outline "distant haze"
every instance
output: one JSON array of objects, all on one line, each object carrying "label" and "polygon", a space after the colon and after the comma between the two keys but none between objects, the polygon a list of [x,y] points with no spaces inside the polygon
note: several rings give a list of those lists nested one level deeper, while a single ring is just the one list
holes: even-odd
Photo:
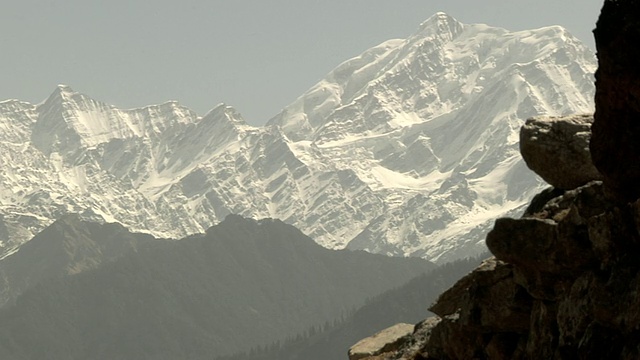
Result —
[{"label": "distant haze", "polygon": [[561,25],[590,46],[594,47],[591,33],[603,0],[546,0],[540,1],[508,0],[434,0],[305,0],[245,0],[223,1],[196,0],[174,1],[165,0],[103,1],[69,0],[10,0],[4,2],[0,14],[0,100],[15,98],[36,103],[45,99],[59,83],[67,84],[76,90],[119,107],[136,107],[176,100],[203,115],[221,101],[234,106],[250,124],[261,125],[340,63],[368,48],[391,38],[405,38],[417,29],[420,23],[438,11],[443,11],[465,23],[483,23],[515,30]]}]

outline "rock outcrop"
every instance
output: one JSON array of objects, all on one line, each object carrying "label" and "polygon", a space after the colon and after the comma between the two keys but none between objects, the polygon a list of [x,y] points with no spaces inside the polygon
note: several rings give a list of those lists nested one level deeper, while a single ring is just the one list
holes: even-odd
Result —
[{"label": "rock outcrop", "polygon": [[636,260],[640,245],[640,200],[621,206],[607,197],[601,181],[594,181],[549,200],[539,208],[533,208],[521,219],[498,219],[486,242],[495,255],[443,294],[430,310],[439,316],[439,324],[430,330],[430,336],[422,339],[419,351],[408,357],[390,356],[386,359],[635,359],[640,357],[640,266]]},{"label": "rock outcrop", "polygon": [[[602,181],[574,173],[585,165],[554,160],[542,151],[524,150],[530,158],[527,163],[543,164],[550,160],[562,176],[549,182],[564,189],[549,189],[536,196],[521,219],[498,219],[487,237],[487,245],[494,255],[444,293],[430,309],[438,316],[415,326],[414,333],[397,352],[387,354],[386,359],[640,359],[640,263],[637,259],[640,251],[640,69],[636,64],[640,53],[640,2],[629,0],[606,0],[595,34],[602,70],[598,70],[596,103],[597,109],[590,150],[596,166],[603,176]],[[549,175],[535,166],[534,170],[546,179]],[[523,138],[530,137],[530,130],[525,124]],[[583,154],[576,160],[584,162],[587,157]],[[567,177],[574,180],[562,184]]]},{"label": "rock outcrop", "polygon": [[350,348],[349,353],[349,360],[371,359],[377,357],[381,359],[395,351],[399,349],[400,345],[404,343],[405,338],[409,337],[414,332],[414,325],[404,323],[400,323],[385,329],[368,338],[363,339]]},{"label": "rock outcrop", "polygon": [[593,115],[573,115],[564,117],[535,117],[527,120],[521,130],[520,135],[520,151],[528,167],[542,177],[546,182],[559,189],[572,189],[585,184],[593,180],[601,180],[602,176],[594,166],[590,154],[589,145]]}]

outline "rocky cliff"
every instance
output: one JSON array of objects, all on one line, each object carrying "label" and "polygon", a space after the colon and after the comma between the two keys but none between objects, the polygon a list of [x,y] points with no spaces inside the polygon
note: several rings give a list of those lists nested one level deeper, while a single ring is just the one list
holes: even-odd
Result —
[{"label": "rocky cliff", "polygon": [[[640,102],[637,40],[640,36],[640,2],[629,0],[606,0],[595,31],[599,62],[596,86],[596,110],[591,139],[585,135],[591,121],[586,117],[554,118],[529,120],[522,129],[521,148],[527,164],[555,187],[536,196],[521,219],[500,218],[487,237],[487,245],[494,255],[440,296],[430,310],[438,315],[415,326],[413,332],[400,344],[369,352],[369,357],[350,353],[352,358],[377,359],[639,359],[640,353],[640,266],[636,258],[640,248],[640,193],[639,170]],[[584,171],[593,168],[588,163],[592,157],[597,171]]]}]

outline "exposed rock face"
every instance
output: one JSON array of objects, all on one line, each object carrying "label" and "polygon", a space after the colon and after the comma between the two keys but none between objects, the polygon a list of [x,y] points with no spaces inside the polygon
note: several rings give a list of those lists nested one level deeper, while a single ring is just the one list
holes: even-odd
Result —
[{"label": "exposed rock face", "polygon": [[362,340],[355,344],[349,351],[349,360],[372,359],[378,357],[384,357],[385,354],[398,350],[404,339],[413,333],[415,325],[400,323],[383,330],[368,338]]},{"label": "exposed rock face", "polygon": [[[640,200],[623,205],[608,199],[601,181],[595,181],[551,199],[542,206],[530,208],[529,213],[520,219],[499,219],[487,238],[488,247],[495,255],[443,294],[430,310],[440,317],[430,320],[438,324],[429,329],[428,336],[408,338],[405,346],[384,359],[637,359],[640,355],[640,265],[636,259],[640,249]],[[411,356],[404,355],[416,342],[420,344]]]},{"label": "exposed rock face", "polygon": [[[377,353],[359,358],[361,360],[376,360],[399,359],[422,359],[426,358],[422,354],[423,348],[426,343],[431,337],[433,330],[441,321],[441,319],[437,317],[431,317],[413,326],[412,325],[413,331],[409,336],[405,336],[393,342],[394,351],[388,351],[381,353]],[[360,342],[349,350],[350,360],[354,360],[351,357],[352,349],[360,343]],[[405,324],[397,324],[401,326]]]},{"label": "exposed rock face", "polygon": [[589,147],[589,142],[591,134],[592,115],[574,115],[563,117],[536,117],[528,119],[523,126],[520,133],[520,150],[523,158],[529,168],[538,174],[548,183],[555,187],[562,189],[572,189],[585,184],[593,180],[601,180],[602,177],[592,162]]},{"label": "exposed rock face", "polygon": [[[402,348],[385,359],[638,359],[640,355],[640,214],[640,71],[638,66],[640,30],[640,2],[628,0],[606,1],[595,33],[601,67],[598,73],[595,120],[590,154],[605,180],[581,184],[581,180],[566,184],[551,183],[566,190],[549,189],[536,196],[521,219],[498,219],[487,237],[487,245],[495,257],[488,260],[442,295],[430,309],[439,316],[427,322],[434,325],[424,330],[419,326]],[[547,153],[529,151],[531,163],[544,164]],[[580,165],[556,163],[563,174],[580,171]],[[527,138],[529,129],[525,126],[523,137]],[[582,174],[568,174],[575,178]]]},{"label": "exposed rock face", "polygon": [[599,63],[599,67],[596,73],[596,94],[595,98],[596,108],[591,149],[594,162],[596,166],[604,176],[604,182],[620,200],[629,201],[640,198],[640,130],[640,68],[637,63],[640,56],[640,47],[638,43],[640,35],[640,2],[631,0],[618,1],[608,0],[604,4],[600,18],[594,31]]},{"label": "exposed rock face", "polygon": [[[529,323],[529,315],[532,305],[531,299],[525,295],[523,289],[514,282],[513,266],[492,258],[484,262],[477,270],[462,279],[453,287],[441,295],[440,300],[429,309],[442,318],[440,324],[432,330],[432,334],[426,344],[427,354],[432,358],[472,359],[482,355],[479,349],[498,347],[505,348],[506,342],[527,332]],[[488,349],[489,353],[498,349]],[[460,346],[461,342],[467,345]]]}]

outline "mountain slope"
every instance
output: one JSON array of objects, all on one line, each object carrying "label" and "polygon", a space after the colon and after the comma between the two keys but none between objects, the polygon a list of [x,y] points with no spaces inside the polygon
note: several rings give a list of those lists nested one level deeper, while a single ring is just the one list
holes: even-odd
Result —
[{"label": "mountain slope", "polygon": [[14,100],[0,102],[0,146],[0,163],[11,164],[0,176],[0,240],[5,256],[66,212],[81,213],[84,219],[118,221],[134,231],[149,232],[156,236],[177,238],[203,231],[231,213],[254,218],[278,218],[297,227],[325,247],[359,249],[392,255],[419,256],[442,262],[480,253],[485,250],[483,239],[492,218],[520,212],[527,199],[539,190],[542,182],[526,168],[517,151],[518,128],[527,117],[543,114],[559,115],[592,111],[594,56],[586,47],[559,26],[516,32],[483,25],[464,25],[441,12],[428,19],[408,39],[387,41],[342,64],[261,128],[249,127],[232,107],[220,105],[202,117],[174,102],[123,111],[61,86],[44,102],[36,106]]},{"label": "mountain slope", "polygon": [[120,224],[115,223],[103,224],[82,222],[77,215],[70,214],[62,217],[22,246],[19,253],[14,256],[10,256],[0,262],[0,308],[14,302],[15,298],[27,289],[45,281],[79,273],[97,268],[104,263],[113,261],[123,256],[136,252],[138,248],[163,243],[163,241],[146,234],[135,234],[130,232]]},{"label": "mountain slope", "polygon": [[[5,359],[30,359],[53,358],[78,359],[114,358],[121,359],[208,359],[276,341],[296,334],[313,325],[336,318],[354,307],[361,306],[365,300],[434,267],[423,259],[405,259],[345,250],[335,251],[322,248],[296,229],[277,220],[254,221],[231,215],[204,235],[196,235],[180,241],[160,242],[140,246],[126,254],[74,275],[48,279],[30,287],[14,304],[0,309],[0,350]],[[47,230],[50,236],[63,229],[91,235],[91,241],[97,245],[113,241],[110,226],[67,221]],[[131,238],[144,241],[147,235],[121,233],[121,243],[132,243]],[[35,240],[32,246],[69,248],[64,245]],[[7,259],[18,259],[27,252],[20,251]]]},{"label": "mountain slope", "polygon": [[517,32],[481,25],[464,25],[443,13],[438,13],[423,23],[417,33],[405,40],[384,43],[341,65],[270,122],[280,126],[288,137],[299,142],[308,141],[318,147],[316,162],[334,162],[338,168],[351,169],[377,193],[385,195],[387,208],[370,222],[363,232],[349,243],[348,247],[398,255],[418,255],[433,259],[452,258],[478,253],[487,224],[496,216],[520,211],[524,203],[538,190],[541,181],[525,167],[518,153],[518,131],[525,118],[541,113],[560,114],[592,111],[594,55],[560,26]]},{"label": "mountain slope", "polygon": [[429,315],[427,308],[445,290],[476,267],[486,255],[477,258],[460,260],[442,265],[427,274],[421,275],[398,287],[388,291],[370,300],[363,306],[340,322],[332,324],[328,321],[321,330],[309,331],[310,335],[305,337],[300,335],[285,341],[281,341],[268,347],[264,347],[240,354],[219,359],[222,360],[338,360],[347,358],[348,349],[362,339],[390,326],[400,323],[417,323]]}]

